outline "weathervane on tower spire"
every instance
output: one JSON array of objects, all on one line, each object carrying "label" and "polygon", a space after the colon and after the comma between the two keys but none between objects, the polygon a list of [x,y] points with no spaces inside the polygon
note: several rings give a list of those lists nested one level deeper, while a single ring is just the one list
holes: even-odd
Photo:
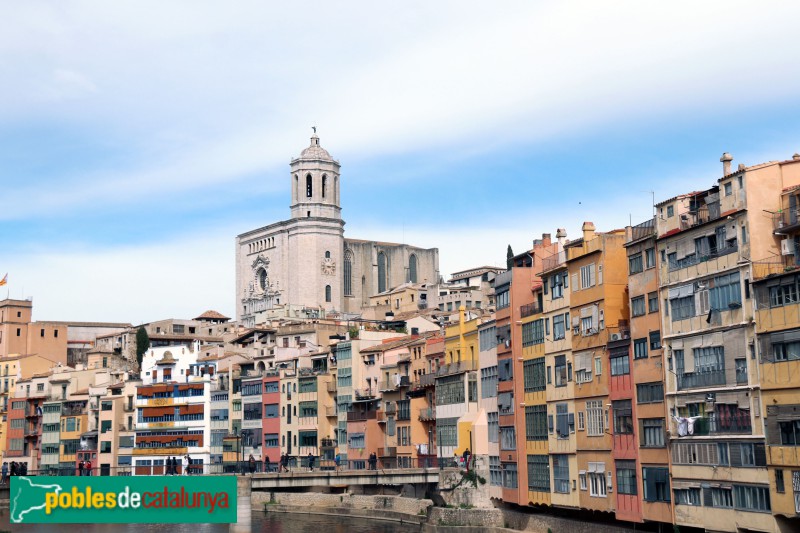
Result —
[{"label": "weathervane on tower spire", "polygon": [[316,126],[312,126],[313,133],[316,134]]}]

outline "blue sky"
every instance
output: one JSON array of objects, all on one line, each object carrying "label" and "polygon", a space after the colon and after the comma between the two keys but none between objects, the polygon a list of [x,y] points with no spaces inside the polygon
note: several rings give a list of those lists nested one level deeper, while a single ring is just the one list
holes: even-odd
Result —
[{"label": "blue sky", "polygon": [[34,297],[36,319],[130,321],[193,316],[208,308],[233,313],[233,245],[235,234],[288,216],[288,163],[306,144],[315,123],[323,146],[342,162],[342,197],[347,235],[439,247],[442,274],[481,264],[503,264],[508,243],[519,252],[542,234],[563,226],[573,238],[584,220],[593,220],[600,231],[643,221],[651,212],[651,190],[657,200],[710,185],[720,176],[722,151],[732,152],[738,165],[788,158],[800,148],[800,75],[794,67],[800,39],[793,25],[800,7],[787,2],[675,2],[662,6],[639,2],[505,2],[499,6],[476,2],[407,2],[395,5],[357,1],[335,6],[313,1],[298,7],[260,2],[238,2],[234,11],[215,2],[137,2],[19,3],[0,6],[0,102],[0,275],[8,271],[11,297]]}]

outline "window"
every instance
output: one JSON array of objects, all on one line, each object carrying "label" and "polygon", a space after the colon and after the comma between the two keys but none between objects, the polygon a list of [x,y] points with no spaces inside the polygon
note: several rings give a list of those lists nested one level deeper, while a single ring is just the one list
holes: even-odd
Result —
[{"label": "window", "polygon": [[712,309],[719,310],[725,310],[729,308],[741,307],[741,300],[740,277],[738,271],[727,275],[714,277],[710,282],[709,297],[709,302]]},{"label": "window", "polygon": [[326,285],[325,288],[325,301],[329,303],[332,301],[332,290],[330,285]]},{"label": "window", "polygon": [[551,299],[553,300],[558,299],[563,297],[563,291],[568,282],[567,283],[568,274],[565,272],[553,275],[550,279],[551,287]]},{"label": "window", "polygon": [[567,373],[566,356],[562,355],[555,357],[555,387],[561,387],[566,386],[568,379]]},{"label": "window", "polygon": [[669,205],[668,207],[667,205],[667,216],[668,218],[674,216],[674,207],[673,205]]},{"label": "window", "polygon": [[733,508],[733,499],[732,490],[728,488],[708,488],[704,490],[704,495],[705,505],[715,508]]},{"label": "window", "polygon": [[381,293],[385,292],[387,289],[387,270],[388,272],[387,258],[384,252],[379,252],[378,257],[378,292]]},{"label": "window", "polygon": [[275,448],[279,447],[279,441],[278,434],[271,433],[264,435],[264,448]]},{"label": "window", "polygon": [[411,254],[409,258],[409,281],[412,283],[417,283],[417,258],[415,254]]},{"label": "window", "polygon": [[648,403],[658,403],[664,401],[664,391],[662,382],[649,383],[637,384],[637,403],[641,404]]},{"label": "window", "polygon": [[770,512],[771,508],[769,491],[769,487],[765,487],[746,485],[734,485],[734,507],[739,510],[747,511]]},{"label": "window", "polygon": [[533,406],[525,406],[526,441],[544,441],[548,439],[546,405],[537,405]]},{"label": "window", "polygon": [[671,308],[672,322],[681,320],[695,316],[695,298],[693,294],[691,296],[675,298],[669,300]]},{"label": "window", "polygon": [[647,269],[655,267],[655,248],[649,248],[645,250],[646,267]]},{"label": "window", "polygon": [[244,420],[257,420],[262,418],[262,405],[259,403],[248,403],[244,405],[244,411],[243,416]]},{"label": "window", "polygon": [[648,342],[647,338],[643,338],[639,339],[634,339],[634,359],[640,359],[647,358],[648,354]]},{"label": "window", "polygon": [[658,292],[653,292],[648,294],[648,312],[651,313],[658,312]]},{"label": "window", "polygon": [[510,305],[509,294],[509,290],[507,286],[503,290],[499,290],[496,295],[496,309],[498,310],[506,308]]},{"label": "window", "polygon": [[101,421],[101,433],[105,433],[106,432],[111,431],[112,421],[108,420],[103,420],[105,421]]},{"label": "window", "polygon": [[580,288],[585,289],[594,286],[596,280],[595,275],[595,267],[594,263],[588,265],[580,267],[581,283]]},{"label": "window", "polygon": [[558,437],[564,439],[568,438],[570,433],[574,433],[574,415],[568,412],[568,403],[558,403],[556,406],[556,433]]},{"label": "window", "polygon": [[500,428],[500,450],[516,450],[516,437],[515,430],[514,426],[505,426]]},{"label": "window", "polygon": [[522,343],[524,347],[543,343],[545,334],[544,327],[544,319],[539,319],[522,325]]},{"label": "window", "polygon": [[650,345],[650,350],[656,350],[661,348],[661,342],[660,331],[654,331],[649,333]]},{"label": "window", "polygon": [[527,455],[528,467],[528,488],[533,491],[550,492],[549,455]]},{"label": "window", "polygon": [[568,494],[570,491],[570,485],[569,468],[568,455],[558,454],[552,455],[553,465],[553,480],[554,482],[553,491],[557,493],[563,493]]},{"label": "window", "polygon": [[729,196],[732,195],[732,183],[730,182],[728,182],[724,184],[724,190],[725,196]]},{"label": "window", "polygon": [[588,475],[590,496],[597,497],[606,497],[606,484],[605,467],[604,463],[597,463],[589,462],[589,471]]},{"label": "window", "polygon": [[491,398],[497,396],[498,368],[496,365],[491,367],[481,368],[481,398]]},{"label": "window", "polygon": [[500,461],[499,457],[495,456],[490,456],[489,461],[490,459],[489,469],[490,467],[490,485],[495,486],[502,486],[502,473]]},{"label": "window", "polygon": [[344,271],[343,275],[344,279],[344,296],[352,296],[352,264],[353,254],[349,249],[345,250],[344,257]]},{"label": "window", "polygon": [[[279,418],[279,404],[264,404],[264,418]],[[227,416],[227,410],[225,410],[226,414]]]},{"label": "window", "polygon": [[776,492],[781,493],[785,493],[785,486],[783,473],[783,469],[775,469],[775,476]]},{"label": "window", "polygon": [[629,400],[618,400],[616,401],[612,401],[612,405],[614,420],[614,434],[632,434],[633,432],[632,410],[631,401]]},{"label": "window", "polygon": [[581,336],[587,336],[592,335],[597,333],[597,329],[595,327],[593,316],[587,316],[581,318]]},{"label": "window", "polygon": [[639,296],[631,299],[631,312],[633,317],[642,316],[646,314],[645,301],[645,296]]},{"label": "window", "polygon": [[674,489],[675,503],[677,505],[683,505],[700,506],[700,488],[689,488],[685,489]]},{"label": "window", "polygon": [[498,360],[498,378],[500,382],[509,381],[513,379],[513,360],[509,358]]},{"label": "window", "polygon": [[617,486],[617,492],[620,494],[637,495],[636,470],[636,465],[635,461],[629,460],[616,460]]},{"label": "window", "polygon": [[313,193],[312,177],[309,173],[306,177],[306,197],[311,198]]},{"label": "window", "polygon": [[612,351],[610,360],[611,376],[627,375],[630,374],[630,369],[629,356],[626,348],[625,350],[616,352]]},{"label": "window", "polygon": [[670,502],[670,498],[669,473],[668,468],[652,467],[643,467],[642,471],[644,494],[643,501],[652,502]]},{"label": "window", "polygon": [[485,329],[481,330],[479,334],[480,338],[480,351],[487,351],[497,346],[497,336],[496,327],[492,326]]},{"label": "window", "polygon": [[604,418],[602,401],[598,400],[586,402],[587,432],[587,436],[604,436]]},{"label": "window", "polygon": [[536,359],[526,360],[523,365],[524,383],[524,392],[530,392],[543,391],[546,389],[545,376],[545,358],[538,358]]},{"label": "window", "polygon": [[503,485],[504,488],[509,488],[516,489],[518,485],[517,467],[517,463],[502,463]]},{"label": "window", "polygon": [[499,442],[499,412],[488,412],[487,415],[488,437],[489,442],[495,443]]},{"label": "window", "polygon": [[[436,423],[437,439],[437,443],[442,446],[457,446],[458,442],[457,437],[457,424],[458,418],[447,418],[445,419],[437,419]],[[363,433],[361,435],[363,439]]]},{"label": "window", "polygon": [[567,315],[562,315],[561,314],[553,316],[553,340],[560,340],[565,338],[566,330],[567,324],[566,326]]},{"label": "window", "polygon": [[664,430],[665,420],[662,418],[657,418],[653,419],[640,419],[640,444],[644,447],[656,447],[663,448],[665,445],[665,434]]},{"label": "window", "polygon": [[637,253],[629,257],[629,275],[633,275],[639,273],[643,271],[643,258],[641,253]]}]

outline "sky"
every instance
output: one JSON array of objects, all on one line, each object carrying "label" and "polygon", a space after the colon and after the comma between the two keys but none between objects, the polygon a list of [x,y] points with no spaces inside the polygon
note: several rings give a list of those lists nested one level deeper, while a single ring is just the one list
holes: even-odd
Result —
[{"label": "sky", "polygon": [[0,277],[7,271],[6,297],[34,299],[34,319],[140,323],[165,318],[191,318],[210,308],[234,316],[234,236],[289,216],[289,161],[307,146],[314,125],[323,146],[342,164],[342,201],[346,237],[398,241],[439,249],[442,275],[481,265],[503,265],[509,243],[517,254],[531,247],[532,240],[563,226],[574,239],[587,219],[601,232],[641,222],[652,215],[652,202],[714,184],[721,175],[721,153],[732,152],[735,165],[787,159],[800,149],[800,71],[795,67],[800,41],[796,26],[800,2],[507,1],[305,2],[116,1],[31,2],[0,3]]}]

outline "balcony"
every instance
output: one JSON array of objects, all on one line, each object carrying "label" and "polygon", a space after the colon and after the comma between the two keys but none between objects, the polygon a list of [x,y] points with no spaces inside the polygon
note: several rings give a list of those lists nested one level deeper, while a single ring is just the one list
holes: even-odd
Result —
[{"label": "balcony", "polygon": [[800,229],[800,208],[789,208],[772,214],[773,220],[773,228],[775,234],[784,235],[792,233],[799,229]]},{"label": "balcony", "polygon": [[436,374],[425,374],[420,377],[417,385],[421,388],[427,388],[435,386],[435,380]]},{"label": "balcony", "polygon": [[421,409],[419,413],[419,420],[425,422],[430,421],[434,421],[436,418],[436,411],[434,407],[429,408]]},{"label": "balcony", "polygon": [[326,416],[329,417],[334,417],[338,416],[337,406],[326,406]]},{"label": "balcony", "polygon": [[566,254],[564,250],[563,250],[558,253],[545,258],[542,261],[542,273],[545,273],[560,267],[566,263]]},{"label": "balcony", "polygon": [[696,388],[702,388],[724,386],[726,383],[725,369],[712,371],[677,374],[678,389],[681,390]]},{"label": "balcony", "polygon": [[779,275],[800,269],[800,264],[796,263],[795,255],[785,255],[761,261],[752,262],[753,280],[758,280],[773,276]]},{"label": "balcony", "polygon": [[523,318],[542,313],[542,307],[537,301],[532,303],[520,306],[520,314],[522,318]]},{"label": "balcony", "polygon": [[370,400],[376,398],[377,395],[376,392],[371,389],[358,389],[354,390],[355,400]]},{"label": "balcony", "polygon": [[465,360],[444,365],[437,370],[436,376],[441,377],[465,372],[475,370],[477,366],[475,362]]},{"label": "balcony", "polygon": [[326,438],[322,438],[321,441],[320,448],[336,448],[337,446],[337,441],[334,439]]},{"label": "balcony", "polygon": [[669,262],[669,271],[677,270],[702,263],[710,260],[734,253],[738,251],[738,245],[736,240],[704,251],[688,255],[680,259],[671,258]]},{"label": "balcony", "polygon": [[694,435],[712,435],[739,434],[748,435],[752,434],[752,427],[750,418],[748,414],[729,417],[724,417],[714,414],[711,416],[697,420],[694,425]]},{"label": "balcony", "polygon": [[384,412],[388,415],[395,415],[397,411],[397,405],[393,403],[389,403],[384,410]]},{"label": "balcony", "polygon": [[330,381],[326,383],[326,386],[327,392],[332,393],[336,393],[337,391],[337,384],[335,380],[334,381]]},{"label": "balcony", "polygon": [[377,411],[351,411],[347,413],[347,422],[358,421],[375,420],[377,417]]},{"label": "balcony", "polygon": [[396,447],[386,447],[384,448],[378,448],[378,454],[376,454],[380,457],[396,457]]}]

